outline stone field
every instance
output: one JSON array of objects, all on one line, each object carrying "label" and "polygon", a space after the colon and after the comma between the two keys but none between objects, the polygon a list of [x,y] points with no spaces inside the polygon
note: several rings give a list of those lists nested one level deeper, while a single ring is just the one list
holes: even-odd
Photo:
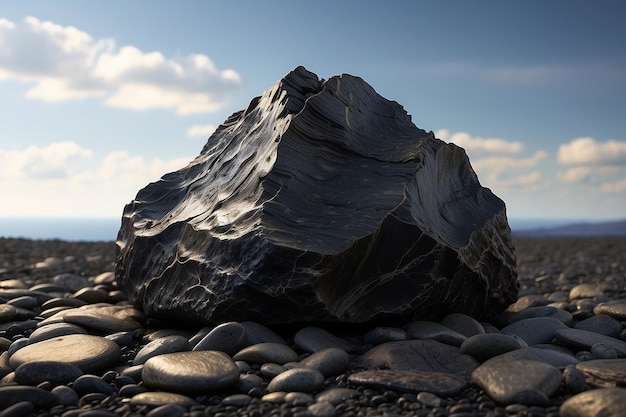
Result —
[{"label": "stone field", "polygon": [[626,401],[626,238],[538,239],[515,239],[520,285],[520,299],[505,312],[481,322],[463,314],[451,313],[436,321],[417,321],[371,325],[304,323],[268,327],[252,320],[208,326],[173,317],[166,320],[152,318],[130,305],[114,280],[114,242],[86,243],[0,239],[0,416],[259,416],[356,416],[487,417],[524,416],[605,417],[622,416]]}]

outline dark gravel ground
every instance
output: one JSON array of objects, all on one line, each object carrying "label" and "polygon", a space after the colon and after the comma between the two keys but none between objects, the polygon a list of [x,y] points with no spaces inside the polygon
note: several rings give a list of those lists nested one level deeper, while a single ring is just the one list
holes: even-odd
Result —
[{"label": "dark gravel ground", "polygon": [[[567,291],[581,283],[601,284],[607,297],[611,299],[626,298],[626,238],[515,238],[520,286],[520,295],[533,294],[548,294],[558,291]],[[17,278],[30,286],[47,282],[56,275],[67,272],[90,277],[114,270],[115,246],[113,242],[70,242],[54,240],[44,241],[0,238],[0,281]],[[395,398],[382,402],[389,405],[387,412],[381,404],[381,396],[373,392],[363,392],[363,396],[356,402],[347,403],[338,409],[344,415],[366,416],[373,415],[401,415],[421,415],[417,409],[411,410],[412,398],[407,397],[405,402]],[[440,416],[463,415],[463,404],[485,402],[485,411],[495,406],[477,387],[469,387],[459,398],[447,399],[451,404],[442,404]],[[533,410],[529,409],[519,414],[513,410],[496,409],[489,414],[496,416],[526,415],[547,416],[558,416],[558,407],[565,397],[559,397],[549,408]],[[292,415],[291,411],[274,414],[270,410],[260,409],[270,405],[265,404],[259,409],[244,415]],[[233,410],[227,410],[216,406],[211,414],[235,415]],[[141,415],[148,411],[135,410],[136,415]],[[393,396],[398,394],[389,392],[382,395]],[[487,415],[469,413],[466,415]]]}]

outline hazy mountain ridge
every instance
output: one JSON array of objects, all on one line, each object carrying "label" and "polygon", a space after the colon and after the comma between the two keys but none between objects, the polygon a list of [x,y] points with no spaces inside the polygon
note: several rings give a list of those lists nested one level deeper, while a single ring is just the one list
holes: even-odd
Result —
[{"label": "hazy mountain ridge", "polygon": [[578,222],[559,226],[527,229],[525,230],[512,230],[512,234],[517,237],[588,237],[611,236],[622,236],[626,237],[626,219],[622,220],[601,222]]}]

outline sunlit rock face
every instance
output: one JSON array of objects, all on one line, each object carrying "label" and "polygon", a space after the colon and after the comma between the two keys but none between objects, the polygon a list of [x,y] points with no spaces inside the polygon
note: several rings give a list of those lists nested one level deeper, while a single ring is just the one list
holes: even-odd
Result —
[{"label": "sunlit rock face", "polygon": [[118,237],[116,275],[119,286],[135,305],[156,316],[211,322],[253,320],[269,324],[309,321],[324,322],[365,322],[388,319],[432,319],[451,312],[462,312],[481,318],[498,312],[516,300],[518,291],[514,249],[503,201],[480,185],[463,149],[436,139],[432,133],[417,128],[400,104],[382,98],[363,79],[349,75],[336,76],[325,81],[300,66],[252,101],[247,109],[233,114],[212,135],[200,153],[188,166],[144,187],[125,208]]}]

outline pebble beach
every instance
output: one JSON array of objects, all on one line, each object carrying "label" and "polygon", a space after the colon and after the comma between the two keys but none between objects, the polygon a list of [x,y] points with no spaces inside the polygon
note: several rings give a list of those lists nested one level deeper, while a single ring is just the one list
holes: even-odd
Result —
[{"label": "pebble beach", "polygon": [[129,304],[116,285],[114,274],[115,250],[114,242],[75,242],[0,238],[0,416],[177,416],[268,416],[329,417],[336,416],[503,417],[512,416],[553,417],[622,416],[626,405],[626,238],[515,238],[520,286],[519,300],[506,311],[482,322],[454,312],[437,322],[422,321],[375,327],[360,326],[342,327],[313,323],[272,328],[256,322],[229,322],[214,326],[148,317]]}]

